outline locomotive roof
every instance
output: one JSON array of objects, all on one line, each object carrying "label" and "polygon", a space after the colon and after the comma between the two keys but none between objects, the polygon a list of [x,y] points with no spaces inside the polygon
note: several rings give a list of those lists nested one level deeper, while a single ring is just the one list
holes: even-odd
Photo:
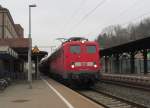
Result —
[{"label": "locomotive roof", "polygon": [[72,37],[67,40],[68,41],[80,41],[84,40],[88,41],[89,40],[83,37]]},{"label": "locomotive roof", "polygon": [[89,40],[83,37],[72,37],[70,38],[66,41],[61,44],[63,44],[74,41],[87,41]]}]

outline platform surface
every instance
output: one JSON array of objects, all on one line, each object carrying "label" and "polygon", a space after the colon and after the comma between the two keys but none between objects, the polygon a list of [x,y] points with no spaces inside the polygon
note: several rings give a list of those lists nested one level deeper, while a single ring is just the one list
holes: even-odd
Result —
[{"label": "platform surface", "polygon": [[[7,88],[2,92],[0,92],[0,107],[5,108],[102,108],[102,107],[95,103],[87,99],[82,96],[59,83],[51,79],[40,79],[42,80],[33,81],[32,86],[34,87],[31,89],[28,88],[28,84],[26,83],[21,82],[13,84]],[[59,93],[58,95],[56,92],[56,91]],[[53,88],[50,88],[51,87]]]}]

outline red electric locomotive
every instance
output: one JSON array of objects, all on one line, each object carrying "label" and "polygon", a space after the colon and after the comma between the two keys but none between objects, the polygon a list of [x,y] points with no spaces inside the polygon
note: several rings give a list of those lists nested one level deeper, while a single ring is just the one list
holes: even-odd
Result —
[{"label": "red electric locomotive", "polygon": [[59,76],[64,79],[68,81],[72,81],[76,83],[91,85],[92,83],[92,85],[99,79],[100,75],[100,70],[101,66],[100,63],[99,50],[99,46],[97,42],[88,41],[87,39],[79,37],[75,37],[67,40],[66,42],[62,43],[61,47],[50,56],[47,61],[49,65],[50,73]]}]

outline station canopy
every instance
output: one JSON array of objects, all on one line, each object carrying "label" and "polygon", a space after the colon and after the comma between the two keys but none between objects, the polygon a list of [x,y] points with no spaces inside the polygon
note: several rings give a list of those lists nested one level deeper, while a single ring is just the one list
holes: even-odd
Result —
[{"label": "station canopy", "polygon": [[0,58],[7,59],[17,59],[18,57],[17,51],[16,53],[12,48],[11,48],[8,46],[0,46]]},{"label": "station canopy", "polygon": [[[1,46],[0,50],[1,48],[0,53],[0,57],[2,58],[6,57],[4,58],[9,58],[11,57],[19,59],[26,61],[28,61],[28,57],[29,43],[29,38],[10,38],[8,39],[0,39],[0,48]],[[44,51],[40,51],[37,46],[36,47],[35,46],[33,50],[35,51],[32,51],[32,59],[36,59],[38,55],[38,58],[39,60],[44,57],[44,56],[48,54],[48,53]]]}]

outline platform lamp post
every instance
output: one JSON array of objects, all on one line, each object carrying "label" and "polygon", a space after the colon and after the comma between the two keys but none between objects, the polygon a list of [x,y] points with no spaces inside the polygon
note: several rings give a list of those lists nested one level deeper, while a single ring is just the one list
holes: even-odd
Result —
[{"label": "platform lamp post", "polygon": [[28,36],[29,40],[29,44],[28,57],[28,78],[29,88],[32,89],[32,75],[31,62],[31,58],[32,44],[31,31],[31,9],[32,7],[36,7],[36,5],[34,4],[30,5],[29,6],[29,35]]}]

